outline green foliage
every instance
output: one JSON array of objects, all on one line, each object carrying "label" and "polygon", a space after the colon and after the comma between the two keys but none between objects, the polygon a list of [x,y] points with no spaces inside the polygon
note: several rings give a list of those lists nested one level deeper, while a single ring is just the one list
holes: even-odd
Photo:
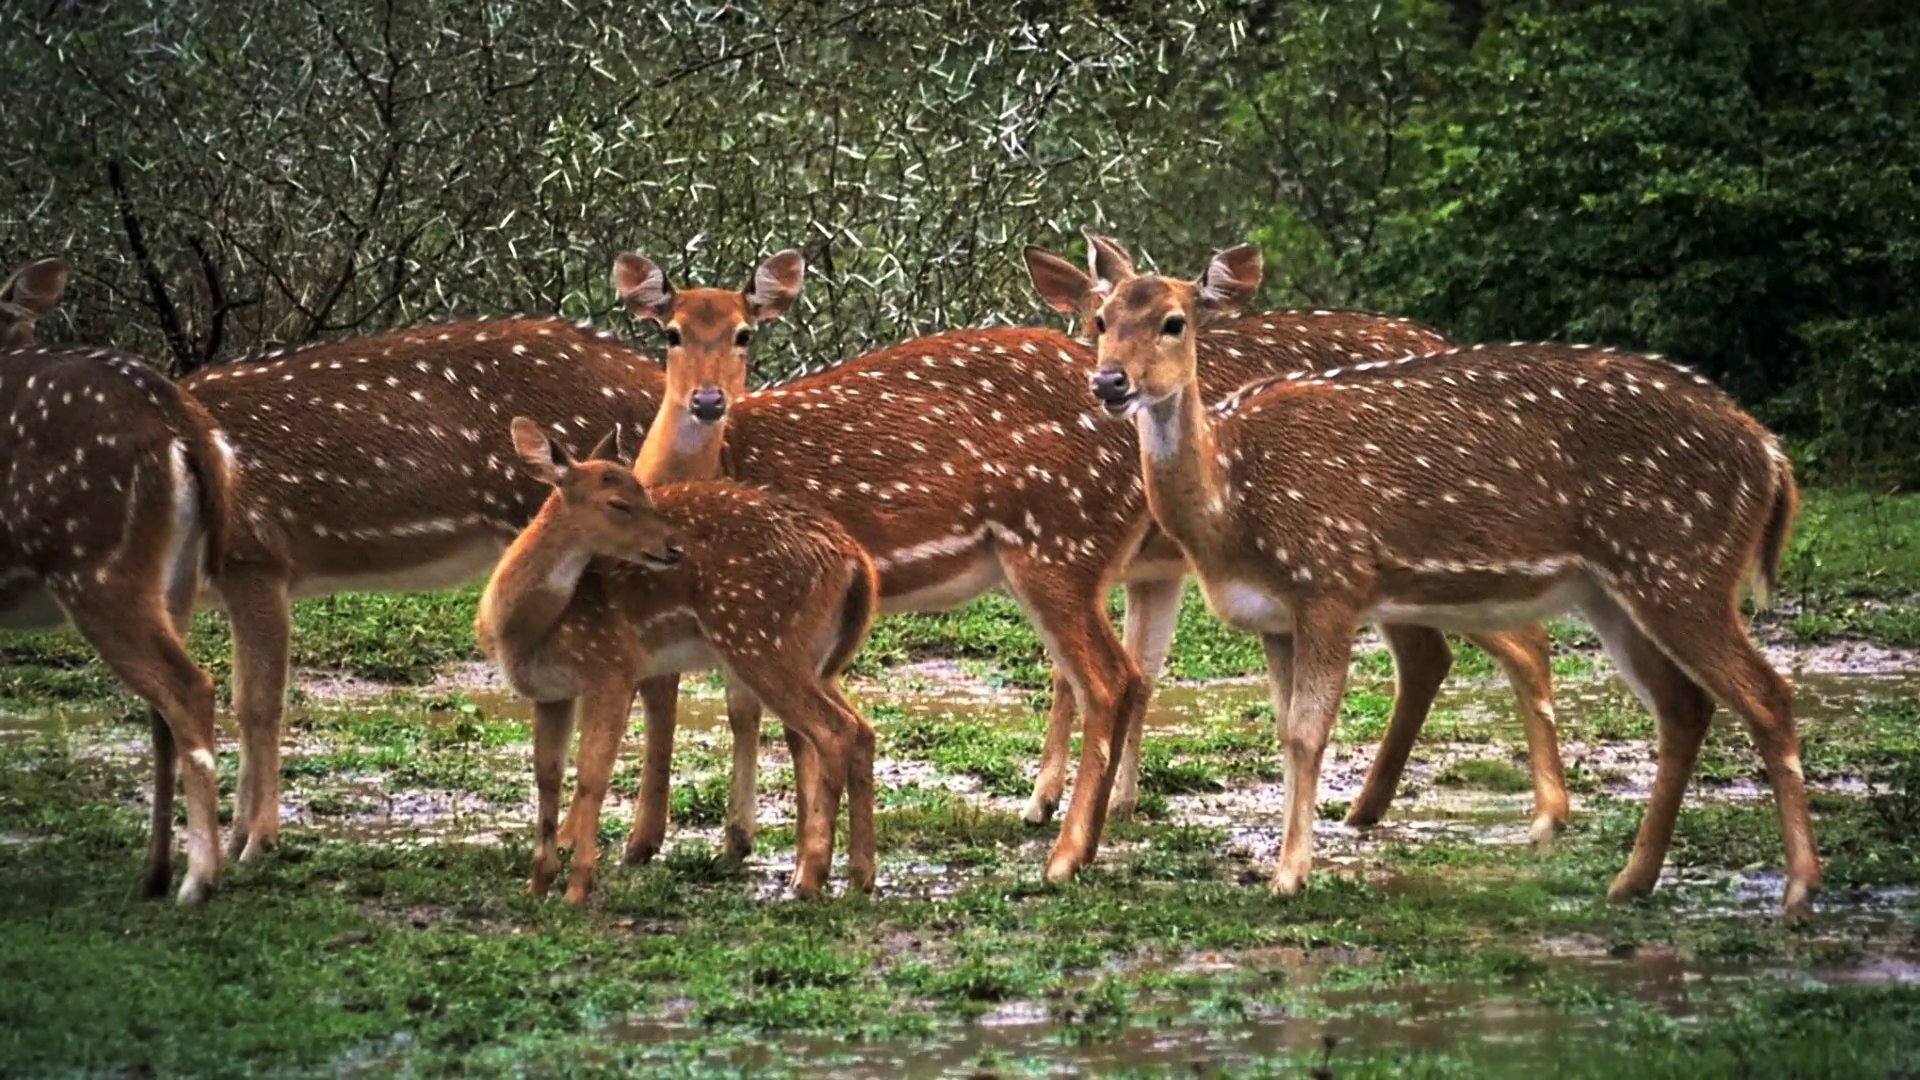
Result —
[{"label": "green foliage", "polygon": [[1399,214],[1367,266],[1375,302],[1435,322],[1462,340],[1552,337],[1661,350],[1710,373],[1799,444],[1803,460],[1824,466],[1877,465],[1912,483],[1914,432],[1920,430],[1920,183],[1920,10],[1911,5],[1833,0],[1670,0],[1630,3],[1507,3],[1440,103],[1422,111],[1411,126],[1427,166],[1395,194]]}]

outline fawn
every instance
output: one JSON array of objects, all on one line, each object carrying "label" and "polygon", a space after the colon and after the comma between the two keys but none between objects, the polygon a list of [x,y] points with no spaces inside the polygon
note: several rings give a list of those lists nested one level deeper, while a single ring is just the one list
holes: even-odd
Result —
[{"label": "fawn", "polygon": [[[838,679],[867,637],[878,589],[871,561],[837,524],[776,496],[720,482],[674,483],[647,489],[616,453],[616,435],[607,435],[585,460],[575,461],[558,441],[524,417],[514,419],[511,433],[524,468],[554,489],[536,516],[509,548],[483,592],[476,624],[477,638],[517,691],[536,702],[535,748],[538,826],[530,889],[544,896],[559,868],[557,804],[577,702],[582,732],[575,796],[565,830],[575,849],[566,900],[577,905],[589,897],[598,863],[598,817],[640,682],[662,673],[722,669],[781,717],[794,762],[799,850],[792,886],[802,898],[818,895],[827,877],[841,793],[848,798],[849,881],[863,892],[874,887],[873,729],[843,697]],[[662,409],[654,430],[678,421]]]},{"label": "fawn", "polygon": [[[430,324],[219,365],[194,374],[185,386],[219,422],[243,467],[236,484],[231,549],[212,598],[233,622],[234,704],[242,739],[241,770],[229,851],[243,861],[271,848],[278,834],[280,729],[288,672],[291,600],[349,591],[422,591],[452,587],[486,573],[547,497],[548,489],[526,476],[515,458],[490,437],[516,415],[528,415],[562,438],[586,439],[617,426],[640,431],[652,423],[664,381],[656,361],[585,326],[551,318],[512,317]],[[798,258],[785,252],[768,260],[747,290],[746,324],[777,317],[792,297],[782,273]],[[690,343],[687,350],[735,348],[734,325],[722,341]]]},{"label": "fawn", "polygon": [[1195,329],[1240,310],[1259,287],[1261,253],[1245,245],[1217,254],[1197,280],[1121,274],[1095,315],[1099,362],[1089,387],[1106,412],[1136,426],[1147,499],[1155,520],[1186,554],[1217,617],[1263,638],[1276,707],[1288,716],[1284,744],[1288,813],[1274,890],[1291,894],[1307,883],[1320,760],[1343,693],[1354,629],[1362,620],[1481,632],[1528,625],[1570,609],[1581,611],[1659,725],[1660,753],[1655,785],[1631,857],[1608,891],[1616,899],[1644,894],[1656,884],[1686,784],[1717,701],[1743,717],[1765,763],[1778,808],[1787,857],[1786,912],[1804,915],[1821,879],[1787,684],[1748,640],[1739,605],[1748,586],[1772,587],[1798,504],[1791,468],[1770,434],[1706,379],[1660,359],[1580,346],[1498,345],[1377,361],[1253,385],[1207,409],[1198,388]]},{"label": "fawn", "polygon": [[182,642],[202,575],[217,572],[225,551],[231,460],[221,435],[207,412],[165,378],[134,359],[103,349],[35,345],[35,323],[54,305],[67,279],[59,260],[42,259],[22,268],[0,290],[0,403],[5,451],[0,488],[0,627],[37,629],[69,622],[92,644],[112,672],[149,703],[155,787],[144,892],[157,897],[170,887],[175,770],[184,783],[188,812],[188,868],[177,894],[180,902],[205,901],[219,881],[220,865],[213,682],[190,658]]}]

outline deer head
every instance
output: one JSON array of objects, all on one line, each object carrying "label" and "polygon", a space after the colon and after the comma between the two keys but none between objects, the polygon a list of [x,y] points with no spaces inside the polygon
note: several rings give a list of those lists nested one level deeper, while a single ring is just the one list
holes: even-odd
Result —
[{"label": "deer head", "polygon": [[682,553],[678,534],[656,510],[648,494],[620,454],[618,427],[603,437],[584,460],[574,459],[565,446],[525,416],[512,420],[513,441],[526,472],[555,488],[546,512],[562,516],[576,539],[593,554],[664,570],[680,561]]},{"label": "deer head", "polygon": [[729,404],[745,393],[749,347],[758,323],[780,319],[800,293],[804,276],[804,260],[796,250],[777,252],[760,265],[747,285],[737,292],[719,288],[674,289],[656,263],[634,253],[621,254],[615,262],[612,279],[619,296],[632,314],[662,326],[667,344],[665,363],[667,382],[660,413],[683,412],[701,424],[712,425],[724,418]]},{"label": "deer head", "polygon": [[1100,308],[1120,280],[1134,276],[1133,261],[1116,240],[1087,232],[1088,270],[1083,272],[1066,259],[1031,245],[1024,249],[1025,262],[1036,290],[1053,310],[1073,316],[1076,322],[1075,336],[1084,339],[1096,338],[1095,322]]},{"label": "deer head", "polygon": [[35,341],[35,323],[54,306],[64,289],[67,278],[66,270],[58,258],[48,257],[29,263],[14,273],[0,289],[0,348],[17,348],[33,345]]},{"label": "deer head", "polygon": [[[1133,416],[1141,407],[1161,405],[1197,382],[1196,329],[1214,321],[1233,317],[1251,301],[1261,281],[1262,257],[1258,247],[1243,245],[1216,254],[1200,277],[1192,281],[1134,273],[1124,251],[1111,241],[1104,241],[1095,249],[1096,282],[1111,274],[1112,286],[1092,317],[1100,363],[1090,380],[1091,390],[1112,416]],[[1036,277],[1036,285],[1057,309],[1067,298],[1065,293],[1046,294],[1052,279],[1044,283]]]}]

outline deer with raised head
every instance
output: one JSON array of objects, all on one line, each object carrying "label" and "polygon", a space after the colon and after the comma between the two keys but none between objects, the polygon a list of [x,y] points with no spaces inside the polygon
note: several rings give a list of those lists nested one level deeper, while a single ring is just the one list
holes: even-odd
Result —
[{"label": "deer with raised head", "polygon": [[[617,455],[611,433],[581,462],[530,420],[516,417],[511,428],[519,457],[530,473],[554,489],[539,512],[508,550],[483,592],[476,625],[478,640],[518,692],[536,702],[535,746],[538,823],[530,891],[545,895],[559,869],[558,802],[568,742],[577,709],[582,732],[574,801],[566,820],[574,852],[566,899],[577,905],[590,895],[597,865],[599,812],[641,680],[670,672],[722,670],[780,716],[793,754],[799,850],[792,888],[803,898],[818,895],[827,877],[840,796],[848,797],[849,880],[863,892],[874,886],[873,730],[841,693],[838,679],[867,637],[878,589],[872,565],[865,553],[832,520],[768,493],[724,483],[700,482],[646,487]],[[665,408],[655,420],[656,431],[679,421]]]},{"label": "deer with raised head", "polygon": [[[1204,328],[1195,340],[1201,389],[1209,401],[1256,381],[1386,357],[1441,351],[1450,345],[1439,333],[1411,321],[1349,311],[1285,310],[1227,319]],[[1351,827],[1377,824],[1389,807],[1416,738],[1451,667],[1452,655],[1444,633],[1420,625],[1379,625],[1394,661],[1396,682],[1390,721],[1359,793],[1351,802],[1345,821]],[[1513,688],[1529,750],[1535,801],[1529,839],[1537,846],[1548,847],[1567,820],[1569,804],[1554,726],[1550,659],[1551,641],[1542,625],[1506,631],[1464,634],[1501,666]],[[1159,676],[1172,640],[1188,567],[1180,548],[1159,527],[1151,527],[1125,573],[1125,642],[1150,680]],[[1087,234],[1088,269],[1085,273],[1060,256],[1030,246],[1024,253],[1029,275],[1041,297],[1055,310],[1075,318],[1080,339],[1093,340],[1099,305],[1117,281],[1135,273],[1131,259],[1113,238]],[[1050,816],[1063,791],[1074,708],[1057,671],[1043,756],[1027,820],[1036,824]],[[1124,750],[1113,800],[1114,813],[1130,812],[1137,802],[1141,727],[1134,728]],[[1283,731],[1287,714],[1278,708],[1275,721]]]},{"label": "deer with raised head", "polygon": [[[1078,387],[1093,367],[1090,349],[1057,332],[1019,328],[941,333],[869,354],[817,375],[746,394],[719,424],[676,443],[677,475],[713,475],[724,459],[730,478],[785,493],[833,514],[873,556],[881,573],[882,613],[947,609],[997,587],[1007,587],[1032,619],[1086,720],[1081,793],[1047,865],[1049,879],[1065,879],[1093,856],[1118,760],[1111,748],[1115,731],[1132,731],[1145,707],[1148,686],[1106,621],[1105,597],[1139,552],[1148,521],[1130,436],[1061,398],[1008,396],[1005,389],[1037,381]],[[641,793],[625,858],[645,862],[664,842],[674,702],[671,682],[643,688],[648,724]],[[727,703],[735,755],[724,848],[736,858],[751,849],[759,715],[751,696],[730,685]],[[1354,316],[1325,320],[1317,344],[1338,354],[1393,355],[1432,333],[1395,320]],[[664,280],[647,260],[628,254],[615,267],[615,283],[633,311],[673,329],[674,316],[653,303]],[[1170,628],[1179,597],[1177,569],[1149,583],[1156,604],[1129,601],[1130,620]],[[1416,732],[1433,692],[1409,685],[1394,729]],[[1548,700],[1542,635],[1535,687],[1528,701]],[[1436,688],[1445,671],[1443,638],[1437,675],[1428,680]],[[1398,774],[1378,789],[1390,800]],[[1059,798],[1060,769],[1047,811]],[[667,396],[678,402],[692,382]],[[1064,760],[1066,740],[1052,744]]]},{"label": "deer with raised head", "polygon": [[177,894],[181,902],[204,901],[219,882],[220,864],[213,681],[190,658],[182,642],[200,579],[221,565],[231,462],[214,422],[191,398],[144,364],[109,350],[35,345],[34,324],[58,300],[67,276],[57,259],[29,263],[0,289],[0,500],[0,628],[43,628],[69,622],[94,646],[109,669],[149,704],[155,787],[145,892],[152,897],[166,892],[171,882],[173,808],[176,774],[184,782],[188,822],[188,868]]},{"label": "deer with raised head", "polygon": [[[184,384],[226,431],[240,463],[230,557],[215,586],[234,628],[234,705],[241,733],[242,757],[230,850],[243,861],[271,847],[277,835],[280,730],[288,672],[291,600],[351,591],[426,591],[460,585],[485,573],[546,499],[549,489],[526,476],[497,435],[515,415],[526,415],[563,438],[584,439],[617,426],[643,431],[652,422],[664,382],[655,360],[582,325],[551,318],[514,317],[431,324],[205,368]],[[747,304],[748,325],[769,307]],[[757,298],[763,274],[746,293]],[[738,300],[732,290],[710,290]],[[733,349],[732,336],[716,346]]]},{"label": "deer with raised head", "polygon": [[1288,805],[1275,891],[1296,893],[1309,877],[1320,762],[1344,689],[1355,626],[1364,621],[1483,632],[1527,625],[1572,609],[1583,614],[1659,725],[1658,774],[1633,852],[1608,891],[1616,899],[1646,894],[1658,879],[1685,787],[1717,701],[1743,717],[1767,768],[1788,858],[1783,904],[1790,915],[1808,912],[1820,875],[1787,684],[1749,641],[1739,606],[1749,586],[1772,587],[1797,507],[1797,487],[1773,436],[1704,378],[1657,358],[1571,346],[1490,346],[1366,363],[1254,385],[1207,408],[1198,382],[1195,330],[1236,312],[1253,297],[1262,273],[1259,249],[1246,245],[1216,255],[1198,280],[1122,274],[1097,311],[1099,366],[1089,385],[1105,411],[1137,428],[1141,468],[1153,517],[1187,555],[1218,618],[1263,638],[1276,709],[1286,712],[1284,780]]}]

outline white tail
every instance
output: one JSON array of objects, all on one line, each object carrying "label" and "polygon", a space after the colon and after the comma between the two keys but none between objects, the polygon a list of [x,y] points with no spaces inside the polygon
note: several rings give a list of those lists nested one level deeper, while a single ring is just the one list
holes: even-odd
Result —
[{"label": "white tail", "polygon": [[1289,716],[1285,740],[1288,818],[1275,889],[1292,893],[1307,881],[1320,759],[1343,692],[1354,627],[1363,620],[1482,632],[1532,624],[1571,608],[1582,611],[1660,724],[1661,756],[1654,790],[1633,854],[1609,895],[1641,895],[1657,881],[1683,791],[1717,699],[1745,719],[1770,774],[1787,851],[1786,909],[1804,913],[1820,878],[1788,689],[1747,638],[1738,603],[1754,576],[1769,577],[1784,544],[1797,496],[1789,467],[1770,434],[1704,379],[1657,359],[1563,345],[1490,347],[1367,363],[1279,381],[1205,409],[1198,388],[1194,330],[1248,302],[1261,278],[1259,251],[1247,246],[1218,254],[1198,281],[1123,276],[1103,303],[1093,394],[1110,414],[1134,420],[1149,504],[1158,523],[1187,552],[1217,616],[1264,639],[1277,705]]},{"label": "white tail", "polygon": [[177,895],[182,902],[203,901],[217,885],[220,872],[213,683],[188,655],[182,642],[201,575],[220,565],[229,481],[229,455],[210,417],[187,395],[138,361],[107,350],[33,345],[33,321],[54,304],[65,281],[57,260],[42,260],[20,271],[0,294],[0,366],[0,446],[0,627],[45,627],[68,621],[95,647],[110,670],[150,704],[155,783],[151,843],[144,887],[149,895],[163,894],[170,886],[175,769],[184,780],[188,807],[189,867]]}]

